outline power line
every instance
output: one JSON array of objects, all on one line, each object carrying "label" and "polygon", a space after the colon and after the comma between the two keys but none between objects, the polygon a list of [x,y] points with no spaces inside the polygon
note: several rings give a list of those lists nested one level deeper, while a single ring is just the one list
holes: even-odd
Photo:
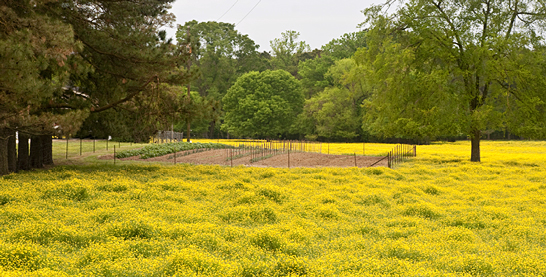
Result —
[{"label": "power line", "polygon": [[257,4],[241,19],[236,25],[236,26],[240,24],[251,12],[255,9],[262,0],[259,0]]},{"label": "power line", "polygon": [[216,20],[218,21],[224,16],[237,4],[239,0],[237,0],[223,15],[219,18]]}]

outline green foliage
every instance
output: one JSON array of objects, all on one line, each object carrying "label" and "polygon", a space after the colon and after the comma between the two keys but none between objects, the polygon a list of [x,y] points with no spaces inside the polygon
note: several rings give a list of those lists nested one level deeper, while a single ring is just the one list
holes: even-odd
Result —
[{"label": "green foliage", "polygon": [[63,128],[70,130],[77,129],[86,115],[82,117],[82,113],[64,111],[60,113],[54,112],[49,107],[53,98],[59,97],[68,79],[71,69],[68,62],[73,53],[81,50],[81,43],[75,41],[73,28],[58,18],[53,17],[44,12],[44,6],[48,1],[10,1],[2,3],[0,11],[0,65],[0,125],[0,129],[5,128],[22,131],[34,134],[55,134],[54,123],[63,124]]},{"label": "green foliage", "polygon": [[304,89],[306,98],[310,98],[317,93],[321,91],[325,88],[334,84],[334,82],[329,76],[325,76],[329,68],[334,65],[334,60],[332,57],[324,55],[325,56],[318,57],[304,61],[300,61],[298,68],[298,74],[301,78],[301,82]]},{"label": "green foliage", "polygon": [[175,142],[177,143],[151,144],[150,144],[140,149],[128,150],[116,153],[116,158],[124,158],[141,155],[140,156],[141,159],[146,159],[154,157],[162,156],[173,153],[183,151],[199,149],[220,149],[232,147],[224,144],[212,143],[205,143]]},{"label": "green foliage", "polygon": [[466,135],[472,139],[471,161],[480,161],[480,141],[483,131],[507,128],[511,131],[537,138],[544,137],[546,98],[543,88],[546,79],[543,32],[539,31],[546,21],[546,5],[530,0],[512,2],[471,0],[462,5],[457,1],[404,1],[394,13],[384,7],[391,6],[391,1],[366,9],[364,13],[367,19],[364,24],[368,29],[368,48],[359,50],[355,57],[356,61],[363,66],[366,73],[362,75],[374,94],[365,104],[366,115],[364,127],[374,134],[387,137],[411,138],[425,140],[444,135]]},{"label": "green foliage", "polygon": [[[246,35],[244,35],[235,30],[235,25],[228,23],[211,21],[207,22],[198,22],[194,20],[179,26],[176,36],[178,40],[179,45],[189,45],[193,49],[192,56],[192,66],[198,69],[199,73],[192,83],[192,87],[198,91],[201,96],[210,96],[215,99],[219,100],[224,96],[231,85],[235,82],[238,77],[247,72],[255,70],[260,71],[267,69],[267,60],[256,50],[260,47]],[[186,36],[189,30],[189,38]]]},{"label": "green foliage", "polygon": [[303,41],[297,41],[299,37],[300,33],[289,29],[288,31],[281,33],[281,38],[277,38],[269,42],[272,49],[273,59],[270,61],[274,69],[281,69],[290,72],[293,76],[297,75],[299,59],[302,54],[310,51],[310,47]]},{"label": "green foliage", "polygon": [[339,39],[334,39],[322,47],[323,53],[324,56],[328,56],[336,60],[351,58],[358,49],[367,47],[367,31],[360,31],[356,32],[343,34]]},{"label": "green foliage", "polygon": [[366,46],[366,31],[362,31],[358,32],[345,34],[338,39],[334,39],[327,44],[323,46],[318,55],[311,59],[300,61],[298,67],[298,74],[301,79],[302,85],[305,92],[306,98],[310,98],[317,93],[329,86],[333,86],[335,82],[332,77],[327,74],[330,68],[339,60],[351,58],[357,50]]},{"label": "green foliage", "polygon": [[335,61],[335,65],[331,66],[325,76],[334,81],[332,86],[327,88],[305,101],[304,111],[298,117],[300,131],[304,133],[309,137],[315,135],[321,138],[325,138],[329,140],[352,140],[361,136],[362,132],[361,125],[361,104],[366,95],[365,84],[359,79],[360,69],[353,60],[349,59]]},{"label": "green foliage", "polygon": [[241,76],[231,88],[223,99],[224,109],[226,112],[223,129],[233,135],[240,136],[276,138],[287,134],[296,116],[301,112],[304,100],[299,82],[285,70],[275,70],[275,71],[251,72]]}]

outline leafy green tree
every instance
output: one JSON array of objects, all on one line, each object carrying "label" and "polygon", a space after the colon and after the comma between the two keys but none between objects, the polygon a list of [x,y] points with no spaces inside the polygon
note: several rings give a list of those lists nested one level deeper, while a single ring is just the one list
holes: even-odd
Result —
[{"label": "leafy green tree", "polygon": [[367,40],[366,31],[360,31],[356,32],[343,34],[340,38],[334,39],[325,45],[321,48],[323,52],[322,55],[324,56],[328,56],[335,60],[339,60],[349,58],[351,58],[358,49],[368,46],[366,40]]},{"label": "leafy green tree", "polygon": [[317,137],[329,140],[347,141],[352,140],[360,135],[361,121],[356,109],[352,107],[352,101],[349,90],[337,87],[330,87],[305,102],[304,112],[301,115],[301,119],[304,123],[310,121],[311,125],[315,130],[308,133],[306,137],[311,138]]},{"label": "leafy green tree", "polygon": [[314,95],[319,92],[324,90],[325,88],[334,84],[334,80],[325,76],[330,67],[334,65],[335,61],[332,57],[324,55],[322,56],[318,56],[315,58],[300,62],[298,68],[298,74],[301,78],[301,82],[307,99],[311,98]]},{"label": "leafy green tree", "polygon": [[178,44],[183,47],[188,46],[192,47],[192,65],[199,71],[192,83],[193,88],[199,92],[202,96],[210,96],[216,99],[221,99],[238,77],[247,72],[252,71],[262,71],[268,69],[268,60],[256,50],[260,47],[246,35],[242,35],[236,30],[234,24],[213,21],[207,22],[199,22],[195,21],[186,22],[183,26],[179,26],[177,33]]},{"label": "leafy green tree", "polygon": [[263,72],[251,72],[239,77],[223,99],[224,109],[226,113],[224,121],[223,129],[231,134],[238,136],[242,136],[268,138],[276,138],[287,134],[296,117],[302,110],[304,98],[301,91],[301,86],[298,80],[293,77],[289,72],[282,70],[278,70],[272,71],[268,70]]},{"label": "leafy green tree", "polygon": [[359,48],[366,47],[366,33],[363,31],[345,34],[338,39],[334,39],[327,44],[323,46],[319,53],[312,59],[300,61],[298,67],[298,74],[300,78],[307,98],[310,98],[317,93],[325,89],[326,87],[334,85],[334,80],[330,78],[326,75],[330,67],[334,65],[335,61],[352,57],[353,55]]},{"label": "leafy green tree", "polygon": [[187,95],[185,94],[178,101],[177,113],[175,115],[174,122],[176,122],[174,130],[185,131],[182,122],[186,122],[188,119],[191,123],[192,133],[205,135],[209,132],[210,124],[211,122],[215,123],[219,122],[221,113],[220,102],[212,97],[202,97],[197,91],[191,91],[191,101],[187,101]]},{"label": "leafy green tree", "polygon": [[[365,10],[369,49],[360,49],[355,58],[365,69],[364,77],[374,94],[366,104],[365,126],[377,135],[413,138],[435,137],[441,134],[467,134],[471,140],[471,161],[481,161],[480,142],[482,131],[496,125],[509,124],[512,131],[532,137],[545,137],[546,96],[544,92],[544,39],[542,32],[546,17],[546,6],[542,1],[519,0],[515,1],[473,0],[460,1],[450,0],[411,0],[402,2],[395,12],[386,12],[392,1]],[[512,99],[509,118],[503,112],[507,97]]]},{"label": "leafy green tree", "polygon": [[[260,47],[246,35],[242,35],[236,30],[234,24],[219,22],[199,22],[195,21],[186,22],[184,26],[179,26],[177,33],[178,45],[182,47],[191,47],[192,51],[191,61],[185,66],[190,66],[197,72],[191,84],[191,89],[197,91],[209,103],[208,107],[220,104],[219,102],[240,75],[252,71],[262,71],[270,68],[269,63],[270,55],[266,52],[260,53],[256,50]],[[216,113],[211,117],[205,116],[200,119],[209,118],[210,137],[213,137],[215,132],[220,132],[218,123],[221,119],[221,108],[212,110]],[[200,128],[192,127],[196,132],[207,134]],[[208,110],[196,113],[209,114]],[[201,124],[206,122],[199,120]]]},{"label": "leafy green tree", "polygon": [[329,79],[333,80],[333,85],[326,88],[305,102],[304,111],[299,115],[298,120],[301,132],[305,133],[307,138],[313,138],[315,137],[330,140],[346,141],[353,140],[362,135],[361,122],[361,105],[366,96],[366,87],[361,77],[359,79],[360,69],[353,59],[344,59],[336,62],[328,71],[325,75]]},{"label": "leafy green tree", "polygon": [[271,63],[274,69],[281,69],[290,72],[293,76],[297,76],[298,64],[300,60],[305,53],[310,51],[310,46],[303,41],[298,41],[300,33],[292,30],[288,30],[288,31],[281,33],[281,38],[276,38],[269,43],[272,49],[273,59],[272,57]]}]

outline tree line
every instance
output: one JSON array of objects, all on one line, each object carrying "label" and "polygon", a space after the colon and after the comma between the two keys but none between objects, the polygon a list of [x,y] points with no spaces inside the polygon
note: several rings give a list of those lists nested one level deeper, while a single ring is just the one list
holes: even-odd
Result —
[{"label": "tree line", "polygon": [[[438,139],[468,138],[471,142],[471,161],[481,161],[480,140],[495,132],[505,138],[510,138],[511,134],[530,139],[546,139],[546,53],[544,31],[546,20],[546,3],[542,1],[520,0],[509,1],[487,0],[421,0],[399,1],[389,0],[382,4],[371,6],[363,11],[366,20],[360,25],[363,31],[345,35],[312,52],[305,43],[297,41],[298,32],[286,31],[281,38],[272,40],[269,63],[262,63],[273,72],[247,73],[238,78],[222,98],[225,113],[224,122],[220,129],[242,137],[278,138],[291,137],[325,140],[376,140],[393,139],[425,143]],[[289,86],[287,81],[281,81],[286,75],[276,71],[288,72],[298,83]],[[286,97],[287,87],[292,87],[291,98]]]}]

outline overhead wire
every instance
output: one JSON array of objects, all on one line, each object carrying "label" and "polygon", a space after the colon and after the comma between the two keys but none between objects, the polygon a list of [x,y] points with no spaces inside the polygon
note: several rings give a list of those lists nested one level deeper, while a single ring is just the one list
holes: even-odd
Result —
[{"label": "overhead wire", "polygon": [[239,1],[240,0],[237,0],[224,14],[217,19],[217,21],[218,21],[230,11]]},{"label": "overhead wire", "polygon": [[259,0],[255,6],[240,20],[236,25],[235,23],[235,26],[239,25],[251,12],[252,14],[252,12],[258,5],[263,0]]}]

